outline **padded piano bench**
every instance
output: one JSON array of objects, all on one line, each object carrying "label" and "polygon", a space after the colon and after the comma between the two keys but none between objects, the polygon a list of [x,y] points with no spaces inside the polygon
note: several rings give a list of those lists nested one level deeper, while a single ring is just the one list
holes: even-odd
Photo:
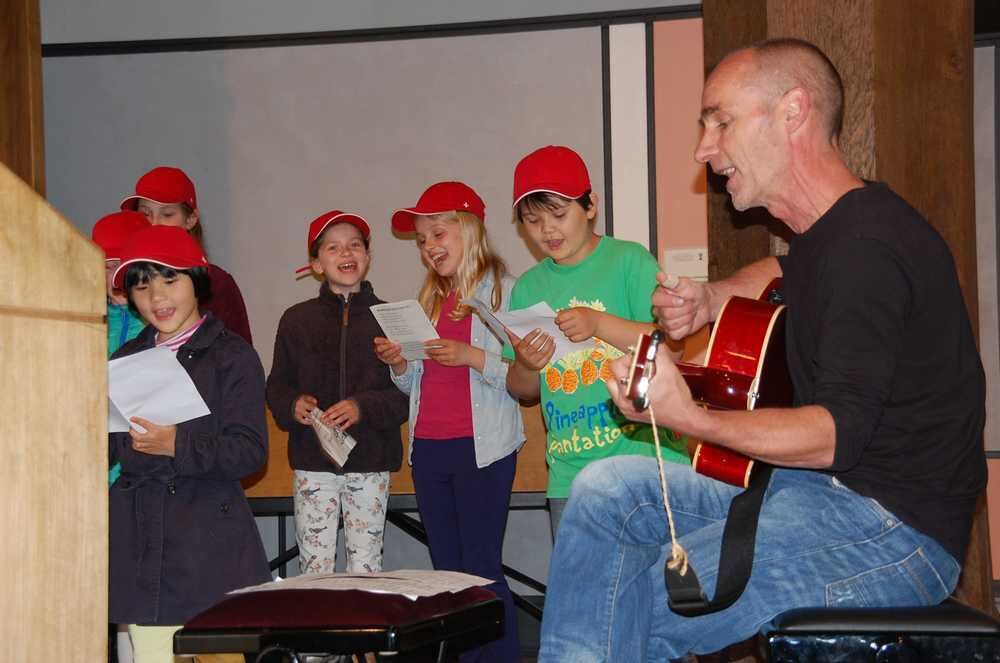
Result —
[{"label": "padded piano bench", "polygon": [[226,653],[245,653],[248,660],[281,662],[298,660],[292,656],[376,652],[392,654],[391,661],[452,660],[462,650],[496,639],[503,633],[503,605],[494,593],[481,587],[473,587],[454,594],[448,593],[411,600],[402,596],[349,590],[339,591],[292,589],[248,593],[231,596],[190,620],[174,637],[175,654]]},{"label": "padded piano bench", "polygon": [[983,662],[1000,662],[1000,623],[987,614],[952,601],[936,606],[887,609],[835,608],[806,608],[791,610],[778,616],[766,637],[770,663],[801,663],[819,661],[843,661],[852,663]]}]

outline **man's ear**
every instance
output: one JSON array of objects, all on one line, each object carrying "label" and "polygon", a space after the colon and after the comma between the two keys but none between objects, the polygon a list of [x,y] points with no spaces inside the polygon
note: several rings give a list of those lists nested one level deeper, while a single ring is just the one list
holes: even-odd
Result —
[{"label": "man's ear", "polygon": [[811,100],[807,91],[801,87],[796,87],[787,91],[783,96],[781,102],[781,119],[785,124],[789,133],[795,133],[807,120],[811,111]]}]

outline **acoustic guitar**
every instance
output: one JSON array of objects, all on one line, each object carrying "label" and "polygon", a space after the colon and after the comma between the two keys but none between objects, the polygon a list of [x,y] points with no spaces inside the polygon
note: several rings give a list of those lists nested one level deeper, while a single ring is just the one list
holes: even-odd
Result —
[{"label": "acoustic guitar", "polygon": [[[703,364],[679,362],[676,365],[696,401],[710,408],[736,410],[752,410],[758,407],[782,407],[792,405],[792,387],[787,367],[785,351],[785,321],[786,307],[781,303],[779,290],[781,278],[772,280],[757,299],[732,296],[724,304],[714,325]],[[743,488],[748,486],[754,463],[753,459],[723,447],[707,442],[699,442],[692,455],[692,468],[703,475]],[[650,381],[655,373],[655,355],[664,334],[658,330],[648,335],[641,335],[635,347],[626,392],[637,411],[645,410],[649,405],[647,395]]]}]

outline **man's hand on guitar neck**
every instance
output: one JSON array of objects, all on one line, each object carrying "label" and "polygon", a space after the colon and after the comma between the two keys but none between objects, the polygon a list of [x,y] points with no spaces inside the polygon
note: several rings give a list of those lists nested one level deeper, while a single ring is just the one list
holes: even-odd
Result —
[{"label": "man's hand on guitar neck", "polygon": [[655,361],[655,371],[646,391],[650,408],[639,413],[625,393],[630,372],[631,358],[628,354],[611,363],[613,377],[606,382],[612,400],[628,419],[650,423],[650,410],[654,411],[658,425],[700,440],[711,442],[755,459],[781,466],[822,469],[830,467],[834,459],[836,432],[832,416],[825,407],[814,405],[785,408],[768,408],[753,410],[717,410],[704,408],[696,403],[686,382],[675,364],[669,357],[665,347],[661,345]]},{"label": "man's hand on guitar neck", "polygon": [[[661,345],[656,353],[654,373],[648,383],[647,399],[654,405],[658,426],[664,426],[677,431],[691,430],[697,420],[704,416],[704,410],[693,400],[691,392],[686,382],[669,356],[669,349]],[[614,402],[627,419],[650,423],[650,410],[637,411],[627,392],[632,362],[631,355],[624,355],[611,363],[613,377],[606,382],[610,394]]]}]

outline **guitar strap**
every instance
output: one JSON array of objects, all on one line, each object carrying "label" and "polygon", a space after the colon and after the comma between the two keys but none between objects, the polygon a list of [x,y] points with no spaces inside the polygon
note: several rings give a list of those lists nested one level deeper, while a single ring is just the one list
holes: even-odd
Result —
[{"label": "guitar strap", "polygon": [[720,611],[732,605],[743,592],[751,574],[759,514],[772,472],[772,466],[757,461],[748,488],[734,498],[731,502],[722,538],[717,585],[714,597],[708,600],[693,569],[689,564],[683,576],[678,569],[669,569],[670,558],[664,570],[669,605],[672,611],[686,617],[692,617]]}]

